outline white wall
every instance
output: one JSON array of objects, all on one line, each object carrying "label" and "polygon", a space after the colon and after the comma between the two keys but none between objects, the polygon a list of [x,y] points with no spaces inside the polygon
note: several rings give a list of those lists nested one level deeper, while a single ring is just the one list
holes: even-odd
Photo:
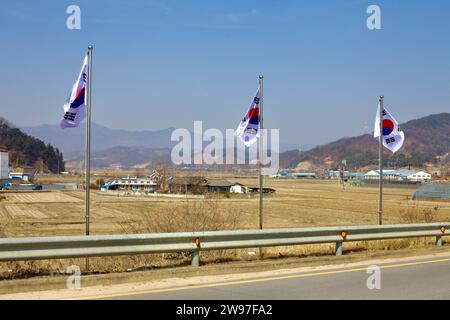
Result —
[{"label": "white wall", "polygon": [[238,185],[233,185],[232,187],[231,185],[230,192],[233,193],[244,193],[244,188],[242,186]]},{"label": "white wall", "polygon": [[418,172],[412,175],[408,176],[408,179],[412,181],[422,181],[431,180],[431,174],[421,171],[422,172]]},{"label": "white wall", "polygon": [[9,177],[9,156],[7,152],[0,152],[0,179],[8,179]]}]

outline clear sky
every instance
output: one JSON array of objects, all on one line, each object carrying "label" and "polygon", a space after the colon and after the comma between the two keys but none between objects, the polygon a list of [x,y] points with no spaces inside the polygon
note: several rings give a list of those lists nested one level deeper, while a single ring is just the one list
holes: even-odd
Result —
[{"label": "clear sky", "polygon": [[[259,73],[265,75],[265,123],[267,127],[280,129],[282,144],[318,144],[371,131],[379,94],[385,95],[385,106],[402,122],[430,114],[450,111],[450,2],[446,0],[393,0],[387,1],[343,0],[293,1],[243,0],[181,0],[37,1],[3,0],[0,9],[0,62],[3,75],[0,79],[0,114],[20,126],[58,123],[63,114],[62,106],[79,71],[87,46],[94,44],[93,85],[93,121],[108,127],[135,130],[153,130],[171,127],[192,129],[194,120],[204,120],[204,127],[224,129],[236,127],[257,88]],[[366,26],[367,8],[370,4],[380,5],[382,30],[369,30]],[[68,30],[66,9],[71,3],[81,7],[81,30]]]}]

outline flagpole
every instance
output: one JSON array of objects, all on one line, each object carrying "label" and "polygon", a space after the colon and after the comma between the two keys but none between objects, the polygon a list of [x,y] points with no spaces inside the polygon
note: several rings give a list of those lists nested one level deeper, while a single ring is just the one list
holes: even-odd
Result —
[{"label": "flagpole", "polygon": [[[91,87],[92,73],[92,63],[93,47],[91,44],[88,48],[88,89],[87,100],[86,131],[86,147],[85,170],[85,225],[86,229],[85,232],[86,236],[90,236],[90,162],[91,140],[91,100],[91,93],[92,85]],[[89,270],[89,258],[86,258],[86,270]]]},{"label": "flagpole", "polygon": [[259,78],[260,104],[259,102],[259,135],[260,133],[259,142],[259,155],[258,159],[259,183],[259,228],[263,230],[263,178],[262,169],[263,147],[263,131],[262,133],[263,127],[263,75],[260,75]]},{"label": "flagpole", "polygon": [[380,132],[379,139],[379,196],[378,217],[378,221],[379,225],[382,225],[382,203],[383,181],[383,124],[384,102],[384,96],[380,96],[379,101],[380,110],[379,111],[379,128]]}]

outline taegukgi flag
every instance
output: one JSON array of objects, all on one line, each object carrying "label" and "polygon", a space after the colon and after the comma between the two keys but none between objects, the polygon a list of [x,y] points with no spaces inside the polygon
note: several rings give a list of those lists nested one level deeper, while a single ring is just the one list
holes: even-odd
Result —
[{"label": "taegukgi flag", "polygon": [[260,103],[260,90],[258,89],[249,108],[246,113],[244,117],[240,123],[236,131],[236,135],[240,137],[244,144],[248,147],[258,140],[260,133],[260,125],[259,121]]},{"label": "taegukgi flag", "polygon": [[84,59],[82,67],[79,75],[75,83],[69,96],[64,105],[64,117],[59,126],[63,129],[65,128],[78,127],[79,123],[86,117],[86,99],[88,92],[87,80],[88,78],[88,55]]},{"label": "taegukgi flag", "polygon": [[[394,153],[398,151],[402,147],[405,137],[404,132],[399,129],[398,123],[392,115],[384,108],[383,113],[382,131],[383,139],[383,146],[390,150],[390,151]],[[380,103],[378,106],[375,123],[374,130],[374,136],[379,142],[380,132]]]}]

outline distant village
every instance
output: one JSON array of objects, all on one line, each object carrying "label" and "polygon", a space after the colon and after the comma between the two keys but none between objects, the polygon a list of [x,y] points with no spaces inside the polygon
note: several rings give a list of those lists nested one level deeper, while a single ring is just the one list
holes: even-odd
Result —
[{"label": "distant village", "polygon": [[[246,186],[238,182],[234,182],[224,179],[210,179],[198,176],[176,177],[171,176],[165,177],[157,171],[153,171],[148,177],[144,178],[132,177],[127,177],[106,180],[99,190],[106,192],[110,191],[127,192],[161,193],[176,194],[199,194],[216,193],[247,194],[258,193],[260,189],[256,186]],[[336,170],[336,171],[327,170],[324,176],[320,177],[316,173],[280,172],[270,175],[269,178],[274,179],[333,179],[337,180],[341,179],[350,180],[363,181],[367,183],[378,182],[379,178],[379,170],[372,170],[366,173],[343,171]],[[419,183],[431,181],[432,175],[423,171],[409,170],[383,170],[383,175],[384,179],[393,183]],[[276,189],[270,188],[263,188],[263,193],[274,193]]]},{"label": "distant village", "polygon": [[[103,192],[173,194],[190,194],[194,195],[219,193],[230,194],[250,194],[259,193],[259,186],[245,185],[238,182],[225,179],[210,179],[199,176],[166,176],[158,171],[154,171],[145,177],[135,177],[107,178],[97,187]],[[8,152],[0,149],[0,189],[18,189],[41,190],[42,186],[33,184],[34,178],[37,172],[35,168],[28,166],[22,166],[10,167]],[[319,174],[315,172],[297,172],[285,169],[267,177],[271,179],[324,179],[333,180],[356,181],[367,183],[376,183],[379,179],[379,170],[371,170],[367,172],[353,172],[345,170],[325,170]],[[383,170],[383,177],[385,181],[392,183],[402,183],[411,184],[428,182],[432,180],[432,175],[424,171],[399,169],[401,170]],[[53,185],[50,189],[76,189],[81,186],[68,183],[64,184]],[[276,192],[271,188],[263,188],[263,192],[268,194]]]},{"label": "distant village", "polygon": [[[367,182],[378,181],[380,177],[380,170],[371,170],[365,173],[361,172],[353,172],[345,170],[325,170],[321,176],[314,172],[306,173],[286,171],[283,171],[270,175],[270,178],[276,178],[280,179],[284,178],[303,179],[320,179],[337,180],[341,179],[350,180],[358,180]],[[405,169],[393,170],[385,169],[383,172],[383,179],[388,182],[413,183],[427,182],[432,180],[432,175],[426,172],[417,170],[409,170]]]},{"label": "distant village", "polygon": [[[170,176],[166,177],[157,171],[153,171],[147,178],[127,177],[107,180],[99,189],[104,192],[113,191],[123,192],[146,193],[188,194],[199,195],[210,193],[237,194],[250,194],[259,193],[259,187],[255,186],[246,186],[237,182],[231,182],[225,179],[209,179],[198,176],[176,177]],[[267,194],[274,193],[276,189],[270,188],[263,188],[262,191]]]}]

